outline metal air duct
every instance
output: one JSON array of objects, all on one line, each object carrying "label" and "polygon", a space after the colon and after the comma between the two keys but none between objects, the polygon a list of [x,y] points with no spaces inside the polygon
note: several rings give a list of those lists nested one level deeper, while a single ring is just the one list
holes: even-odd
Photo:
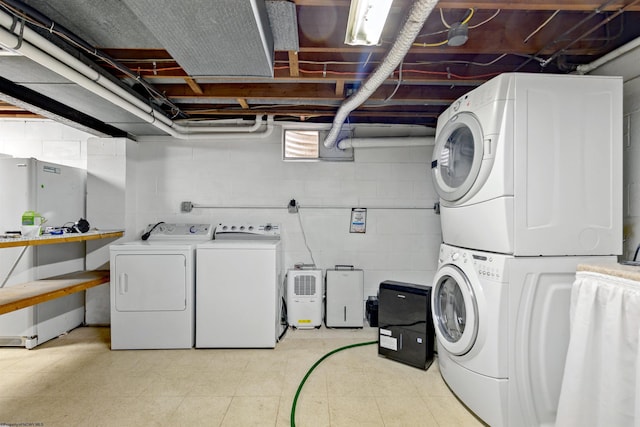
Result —
[{"label": "metal air duct", "polygon": [[336,145],[342,126],[351,112],[365,102],[388,77],[400,63],[412,45],[428,17],[437,4],[439,0],[416,0],[405,22],[389,52],[378,67],[365,81],[359,89],[342,103],[337,112],[331,129],[323,143],[325,147],[331,148]]}]

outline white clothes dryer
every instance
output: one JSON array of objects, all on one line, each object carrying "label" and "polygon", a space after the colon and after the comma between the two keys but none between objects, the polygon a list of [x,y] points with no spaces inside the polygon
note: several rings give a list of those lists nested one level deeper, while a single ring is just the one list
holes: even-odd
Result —
[{"label": "white clothes dryer", "polygon": [[622,253],[622,81],[619,77],[508,73],[494,78],[455,101],[438,119],[432,165],[433,182],[440,197],[443,242],[456,246],[520,256],[539,255],[605,255]]},{"label": "white clothes dryer", "polygon": [[616,260],[611,256],[542,257],[520,257],[463,249],[444,244],[440,248],[438,269],[434,278],[432,293],[432,311],[437,339],[439,364],[442,376],[453,392],[480,418],[493,427],[554,425],[569,337],[569,316],[571,288],[578,264],[608,262]]},{"label": "white clothes dryer", "polygon": [[194,323],[195,267],[195,250],[197,243],[211,240],[213,235],[213,226],[209,224],[170,224],[160,223],[151,231],[147,240],[134,241],[110,246],[111,304],[111,349],[167,349],[190,348],[194,346],[195,332]]}]

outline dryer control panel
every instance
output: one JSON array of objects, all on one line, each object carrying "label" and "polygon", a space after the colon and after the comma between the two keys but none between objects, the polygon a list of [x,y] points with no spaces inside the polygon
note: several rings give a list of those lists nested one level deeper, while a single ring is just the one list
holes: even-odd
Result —
[{"label": "dryer control panel", "polygon": [[214,227],[210,224],[186,223],[163,223],[149,224],[148,229],[150,231],[149,240],[170,240],[174,239],[183,240],[188,240],[192,239],[201,240],[212,239]]}]

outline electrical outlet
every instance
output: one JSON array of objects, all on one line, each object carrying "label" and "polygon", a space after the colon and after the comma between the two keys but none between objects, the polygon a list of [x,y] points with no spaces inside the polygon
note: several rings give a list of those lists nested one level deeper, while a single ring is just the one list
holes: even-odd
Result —
[{"label": "electrical outlet", "polygon": [[291,213],[297,213],[298,211],[298,205],[295,199],[291,199],[288,205],[288,212]]},{"label": "electrical outlet", "polygon": [[191,212],[194,206],[193,206],[192,202],[188,201],[184,201],[182,202],[181,203],[181,212],[186,213]]}]

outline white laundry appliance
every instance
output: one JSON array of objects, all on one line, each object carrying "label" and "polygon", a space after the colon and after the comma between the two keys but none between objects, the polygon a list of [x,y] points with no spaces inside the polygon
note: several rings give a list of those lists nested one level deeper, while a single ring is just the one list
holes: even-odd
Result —
[{"label": "white laundry appliance", "polygon": [[213,241],[199,244],[197,248],[196,311],[196,338],[195,347],[200,348],[274,348],[282,327],[281,311],[283,291],[284,287],[281,262],[280,228],[278,224],[219,224],[216,228]]},{"label": "white laundry appliance", "polygon": [[[0,159],[0,186],[3,198],[0,208],[0,233],[20,230],[22,213],[29,210],[35,210],[47,219],[45,226],[61,227],[68,223],[73,224],[85,215],[86,170],[29,158],[18,158],[8,157]],[[30,349],[83,324],[85,316],[84,293],[79,292],[0,316],[0,346],[18,346]],[[2,249],[0,260],[0,288],[85,269],[85,242],[54,245],[28,246]]]},{"label": "white laundry appliance", "polygon": [[520,256],[547,255],[605,255],[622,253],[622,81],[620,77],[508,73],[494,78],[455,101],[438,119],[432,165],[433,182],[440,197],[443,241],[451,245]]},{"label": "white laundry appliance", "polygon": [[432,310],[438,345],[439,366],[443,378],[455,394],[479,417],[493,427],[554,425],[569,338],[569,316],[571,289],[578,264],[616,261],[612,256],[540,257],[521,257],[459,248],[444,244],[440,248],[438,269],[434,277],[432,293]]},{"label": "white laundry appliance", "polygon": [[195,295],[195,252],[197,244],[212,239],[214,227],[210,224],[183,224],[159,223],[151,227],[147,240],[110,245],[111,303],[111,349],[169,349],[190,348],[194,347],[195,325],[194,299]]}]

